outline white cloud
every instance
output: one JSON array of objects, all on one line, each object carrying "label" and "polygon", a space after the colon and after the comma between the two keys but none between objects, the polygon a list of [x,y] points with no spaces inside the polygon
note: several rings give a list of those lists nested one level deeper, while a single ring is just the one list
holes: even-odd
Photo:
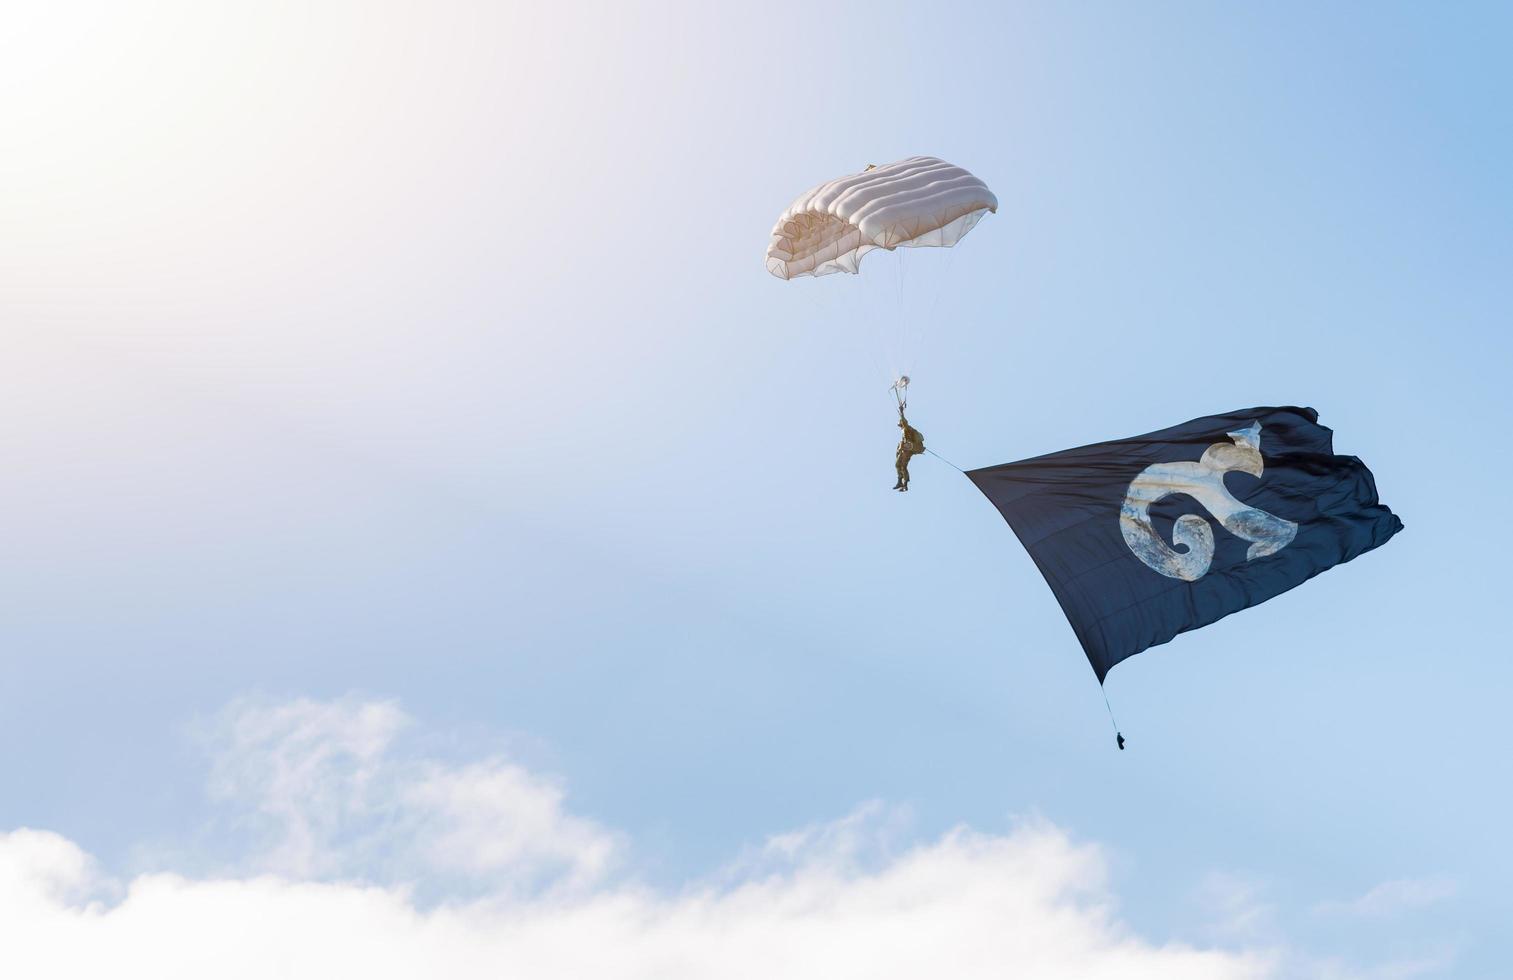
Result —
[{"label": "white cloud", "polygon": [[1208,933],[1215,938],[1231,942],[1237,941],[1256,942],[1270,938],[1277,933],[1276,910],[1265,898],[1265,885],[1252,878],[1235,873],[1211,872],[1201,882],[1196,892],[1197,905],[1206,921]]},{"label": "white cloud", "polygon": [[408,720],[395,704],[384,702],[361,703],[348,701],[322,703],[303,699],[268,707],[245,701],[233,704],[218,716],[209,736],[215,759],[209,786],[212,798],[247,807],[244,820],[272,844],[258,859],[267,869],[301,877],[338,870],[335,838],[361,822],[378,804],[375,793],[386,793],[376,784],[387,750]]},{"label": "white cloud", "polygon": [[959,830],[909,851],[873,873],[841,873],[824,864],[727,887],[694,889],[672,897],[625,885],[565,898],[487,898],[421,911],[403,888],[298,881],[272,876],[195,880],[172,874],[143,875],[128,883],[125,898],[115,905],[80,905],[66,898],[88,860],[78,848],[54,835],[22,831],[0,837],[0,869],[25,864],[34,873],[9,882],[5,895],[6,945],[0,956],[8,975],[42,978],[96,976],[192,977],[555,978],[840,978],[999,977],[1223,980],[1267,976],[1267,961],[1255,955],[1152,944],[1134,935],[1112,916],[1102,860],[1095,848],[1075,845],[1054,828],[1039,825],[1001,836]]},{"label": "white cloud", "polygon": [[911,822],[911,813],[904,807],[884,805],[880,800],[865,802],[840,819],[770,836],[757,848],[730,863],[723,872],[728,880],[763,876],[802,867],[828,867],[838,872],[859,869],[868,864],[876,866],[892,858],[897,844],[904,836]]},{"label": "white cloud", "polygon": [[617,849],[614,837],[592,822],[566,814],[562,807],[563,794],[557,786],[513,764],[496,759],[456,769],[427,765],[401,793],[398,805],[413,817],[402,830],[416,841],[426,867],[458,874],[503,874],[518,879],[557,872],[565,885],[575,886],[598,879],[609,868]]},{"label": "white cloud", "polygon": [[295,879],[353,876],[390,883],[417,883],[447,889],[465,882],[488,888],[578,887],[598,879],[611,865],[617,850],[616,836],[593,822],[564,812],[562,791],[556,784],[502,758],[452,765],[414,755],[401,741],[412,721],[392,702],[300,700],[279,704],[239,701],[226,708],[209,728],[208,741],[215,755],[210,784],[213,797],[238,808],[238,822],[253,832],[252,853],[239,863],[249,869]]},{"label": "white cloud", "polygon": [[1388,959],[1378,964],[1366,966],[1345,962],[1337,958],[1320,959],[1300,962],[1298,974],[1322,980],[1414,980],[1421,977],[1440,977],[1451,976],[1458,957],[1458,949],[1453,944],[1431,949],[1427,954]]},{"label": "white cloud", "polygon": [[75,845],[60,836],[49,832],[21,829],[4,835],[0,847],[0,921],[13,926],[27,910],[36,907],[38,898],[56,905],[76,905],[87,902],[108,890],[110,883],[99,874],[94,860]]},{"label": "white cloud", "polygon": [[1359,918],[1385,918],[1426,907],[1452,897],[1456,891],[1455,881],[1445,877],[1432,877],[1396,879],[1383,882],[1373,887],[1364,894],[1351,900],[1326,902],[1315,906],[1315,911],[1323,915]]},{"label": "white cloud", "polygon": [[[254,826],[256,847],[234,874],[153,873],[110,882],[81,848],[56,834],[24,829],[0,836],[0,975],[29,977],[279,978],[290,977],[607,978],[763,980],[1009,977],[1230,980],[1271,976],[1276,958],[1256,951],[1209,949],[1146,940],[1119,920],[1102,853],[1041,820],[995,835],[959,828],[925,843],[899,847],[901,813],[873,803],[838,821],[775,837],[724,874],[668,893],[604,874],[621,847],[610,831],[565,811],[560,787],[503,759],[454,765],[409,754],[402,736],[408,720],[392,703],[298,701],[282,705],[236,704],[213,725],[213,790]],[[461,880],[475,886],[441,901],[418,899],[416,885]]]}]

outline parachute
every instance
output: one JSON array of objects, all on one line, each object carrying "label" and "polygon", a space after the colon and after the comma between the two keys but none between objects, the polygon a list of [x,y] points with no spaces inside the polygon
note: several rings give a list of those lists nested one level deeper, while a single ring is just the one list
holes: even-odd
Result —
[{"label": "parachute", "polygon": [[[859,275],[861,261],[870,251],[955,246],[988,213],[997,211],[998,199],[982,180],[964,169],[932,156],[914,156],[881,166],[875,166],[819,184],[795,199],[776,221],[766,252],[766,268],[783,280],[827,276],[839,271]],[[886,298],[892,286],[845,290],[845,311],[825,310],[824,318],[861,321],[870,339],[868,355],[891,382],[889,389],[901,414],[907,405],[908,388],[918,341],[931,324],[950,268],[936,269],[935,289],[925,290],[927,306],[913,302],[905,288],[904,253],[898,250],[894,267],[898,284],[896,301]],[[887,364],[886,372],[878,360],[877,347]],[[880,299],[892,309],[877,310]]]},{"label": "parachute", "polygon": [[870,250],[904,247],[954,247],[986,213],[996,212],[998,201],[983,181],[966,170],[932,156],[916,156],[823,183],[798,197],[777,220],[766,254],[767,270],[784,280],[802,276],[822,276],[837,272],[858,273],[861,260]]}]

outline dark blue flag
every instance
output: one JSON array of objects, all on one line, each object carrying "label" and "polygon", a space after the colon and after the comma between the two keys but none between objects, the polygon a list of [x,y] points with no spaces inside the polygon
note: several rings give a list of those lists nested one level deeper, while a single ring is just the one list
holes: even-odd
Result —
[{"label": "dark blue flag", "polygon": [[1387,542],[1403,525],[1378,499],[1372,474],[1357,457],[1333,455],[1331,430],[1317,424],[1317,412],[1307,407],[1256,408],[1197,419],[1165,430],[972,471],[966,473],[1006,519],[1050,585],[1101,682],[1114,665],[1147,648],[1271,598],[1332,567]]}]

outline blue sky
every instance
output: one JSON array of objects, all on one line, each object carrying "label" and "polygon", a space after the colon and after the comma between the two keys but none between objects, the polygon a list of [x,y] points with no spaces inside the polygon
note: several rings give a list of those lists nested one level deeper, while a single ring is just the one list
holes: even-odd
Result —
[{"label": "blue sky", "polygon": [[[29,12],[0,45],[8,101],[0,110],[0,269],[5,611],[0,620],[0,829],[34,828],[93,856],[113,882],[169,870],[193,880],[270,869],[290,881],[426,881],[432,898],[486,887],[353,850],[348,801],[313,819],[289,799],[339,799],[350,790],[247,777],[297,743],[363,766],[383,757],[396,787],[493,759],[510,791],[557,814],[543,867],[612,839],[618,867],[608,885],[677,895],[784,833],[862,814],[872,844],[860,881],[962,825],[1005,842],[1065,839],[1097,849],[1103,894],[1132,937],[1263,958],[1274,976],[1495,976],[1506,966],[1493,934],[1509,920],[1506,572],[1513,534],[1496,505],[1509,479],[1508,327],[1513,310],[1509,12],[1491,5],[1285,5],[1249,10],[1196,5],[873,5],[528,7],[86,5]],[[925,457],[908,496],[890,493],[893,422],[883,379],[899,318],[914,324],[912,417],[934,448],[961,466],[989,465],[1255,404],[1313,405],[1343,451],[1364,458],[1407,529],[1385,549],[1116,668],[1107,688],[1131,747],[1117,754],[1097,685],[1051,595],[1007,528],[966,479]],[[760,263],[773,217],[817,180],[919,152],[944,156],[986,179],[1002,203],[955,251],[867,257],[859,278],[780,283]]]}]

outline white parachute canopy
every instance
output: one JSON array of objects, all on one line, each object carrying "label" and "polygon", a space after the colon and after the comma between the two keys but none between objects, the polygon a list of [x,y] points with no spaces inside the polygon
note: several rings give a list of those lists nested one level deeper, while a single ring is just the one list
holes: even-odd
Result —
[{"label": "white parachute canopy", "polygon": [[798,197],[777,220],[765,257],[768,270],[784,280],[800,276],[821,276],[840,271],[856,274],[863,255],[875,248],[954,246],[986,213],[997,211],[997,199],[984,182],[968,171],[932,156],[916,156],[825,182]]}]

